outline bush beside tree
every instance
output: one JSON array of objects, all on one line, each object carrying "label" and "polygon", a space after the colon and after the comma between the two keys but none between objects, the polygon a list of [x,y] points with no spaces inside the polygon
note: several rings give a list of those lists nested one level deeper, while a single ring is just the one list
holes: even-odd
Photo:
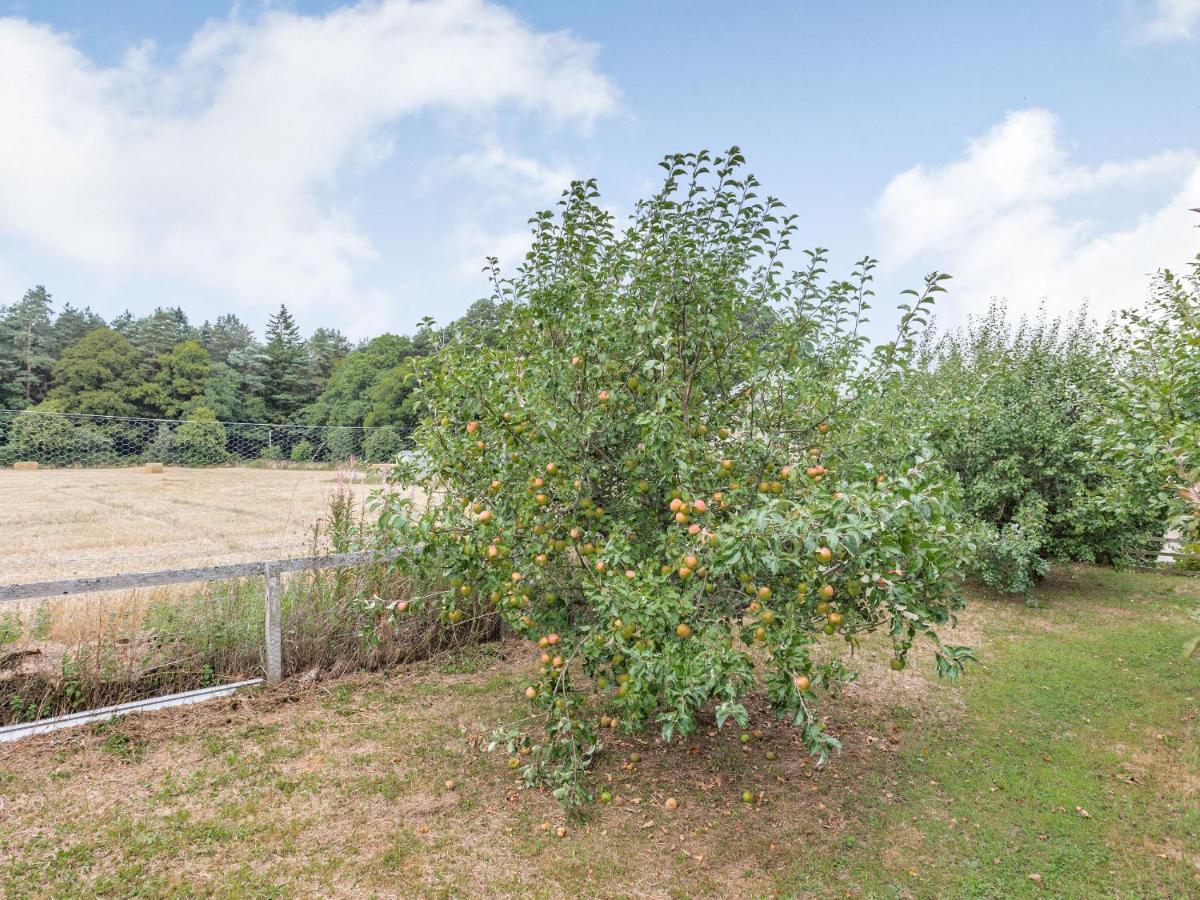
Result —
[{"label": "bush beside tree", "polygon": [[898,400],[906,405],[913,429],[929,431],[934,448],[962,485],[965,514],[977,525],[973,570],[989,587],[1027,594],[1054,559],[1119,565],[1129,561],[1132,553],[1163,532],[1166,511],[1158,478],[1144,469],[1114,464],[1117,436],[1108,422],[1109,408],[1119,388],[1119,356],[1110,352],[1083,312],[1072,322],[1038,319],[1011,325],[1003,305],[993,305],[986,316],[926,344]]}]

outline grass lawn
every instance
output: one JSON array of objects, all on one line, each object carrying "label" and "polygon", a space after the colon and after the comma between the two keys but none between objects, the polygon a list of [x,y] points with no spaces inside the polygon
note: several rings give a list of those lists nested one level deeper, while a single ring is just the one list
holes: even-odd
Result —
[{"label": "grass lawn", "polygon": [[1038,591],[1039,607],[977,595],[953,640],[976,645],[983,660],[957,685],[935,683],[927,658],[900,674],[887,669],[884,654],[862,656],[863,681],[822,707],[847,750],[821,770],[811,765],[791,732],[758,709],[748,745],[729,729],[665,747],[650,740],[617,737],[595,773],[615,799],[568,820],[549,797],[518,787],[503,757],[476,748],[493,725],[526,714],[518,695],[536,654],[524,645],[502,644],[384,674],[364,675],[263,693],[0,746],[0,881],[7,896],[456,896],[1179,897],[1200,895],[1200,661],[1182,661],[1180,647],[1199,627],[1200,581],[1079,568],[1058,570]]}]

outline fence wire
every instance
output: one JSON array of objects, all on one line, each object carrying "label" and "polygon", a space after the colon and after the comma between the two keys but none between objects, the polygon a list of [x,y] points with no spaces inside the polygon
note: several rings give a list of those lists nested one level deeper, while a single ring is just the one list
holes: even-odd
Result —
[{"label": "fence wire", "polygon": [[0,410],[0,467],[33,463],[48,467],[104,467],[158,463],[180,466],[234,465],[258,460],[340,464],[355,459],[373,464],[392,461],[408,444],[408,431],[390,426],[324,426],[221,421],[200,417],[172,419],[60,413],[30,409],[26,410]]}]

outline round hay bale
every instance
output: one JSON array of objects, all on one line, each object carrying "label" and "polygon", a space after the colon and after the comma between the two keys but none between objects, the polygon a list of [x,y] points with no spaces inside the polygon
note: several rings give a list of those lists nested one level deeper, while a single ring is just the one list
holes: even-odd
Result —
[{"label": "round hay bale", "polygon": [[144,471],[147,473],[156,474],[160,474],[164,472],[164,466],[162,463],[154,462],[144,464]]},{"label": "round hay bale", "polygon": [[17,470],[30,471],[39,469],[39,463],[35,461],[18,461],[13,463],[12,469]]}]

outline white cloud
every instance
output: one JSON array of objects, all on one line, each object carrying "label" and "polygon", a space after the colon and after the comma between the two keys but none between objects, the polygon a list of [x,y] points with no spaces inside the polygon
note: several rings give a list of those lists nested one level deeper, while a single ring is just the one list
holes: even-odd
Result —
[{"label": "white cloud", "polygon": [[472,223],[457,229],[448,242],[446,251],[453,264],[453,274],[462,282],[487,287],[486,275],[482,275],[488,257],[495,257],[498,261],[502,276],[511,276],[522,263],[532,244],[532,234],[530,228],[500,232],[493,232]]},{"label": "white cloud", "polygon": [[[884,190],[872,214],[882,242],[881,257],[888,267],[916,264],[952,273],[951,294],[940,314],[981,311],[993,296],[1005,298],[1014,313],[1030,312],[1043,302],[1053,312],[1065,313],[1086,301],[1096,316],[1143,301],[1149,274],[1162,266],[1181,267],[1200,249],[1191,208],[1200,198],[1200,158],[1194,150],[1167,151],[1151,157],[1089,166],[1071,163],[1054,115],[1042,109],[1014,112],[980,138],[970,141],[962,158],[941,167],[917,166],[895,177]],[[1141,208],[1124,222],[1099,222],[1079,211],[1092,203],[1119,210],[1122,199]]]},{"label": "white cloud", "polygon": [[424,181],[427,186],[435,186],[452,179],[468,178],[485,184],[491,191],[507,196],[516,194],[536,196],[546,201],[557,198],[579,175],[571,165],[551,165],[506,149],[493,140],[488,140],[482,147],[459,155],[453,158],[434,161],[427,166]]},{"label": "white cloud", "polygon": [[1200,0],[1155,0],[1152,13],[1140,24],[1139,35],[1142,40],[1148,42],[1165,42],[1191,39],[1200,29]]},{"label": "white cloud", "polygon": [[[349,170],[377,165],[395,151],[389,128],[404,117],[433,112],[482,123],[501,113],[516,112],[586,127],[616,107],[616,88],[594,68],[594,48],[565,33],[540,33],[487,0],[365,2],[319,17],[272,10],[251,21],[234,18],[208,23],[176,59],[162,60],[151,43],[132,49],[118,65],[102,68],[80,52],[68,36],[22,19],[0,19],[0,117],[13,127],[0,146],[0,234],[21,240],[47,256],[120,277],[172,277],[222,291],[260,309],[283,300],[300,309],[336,305],[352,298],[377,311],[388,299],[358,285],[360,268],[378,255],[370,238],[335,200],[337,180]],[[478,159],[501,171],[543,183],[558,179],[559,170],[493,147],[484,147]]]}]

